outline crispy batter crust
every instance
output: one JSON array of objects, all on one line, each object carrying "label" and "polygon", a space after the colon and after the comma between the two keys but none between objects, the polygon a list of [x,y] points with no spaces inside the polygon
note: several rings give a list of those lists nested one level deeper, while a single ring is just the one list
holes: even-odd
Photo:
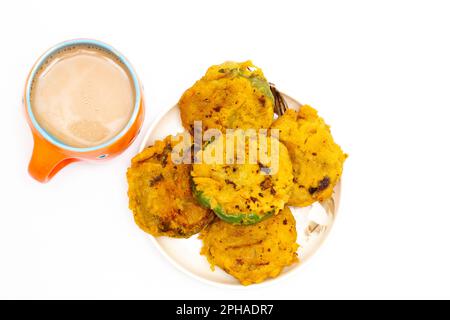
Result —
[{"label": "crispy batter crust", "polygon": [[[249,159],[249,146],[247,142],[246,146],[245,163],[241,164],[210,164],[206,163],[194,164],[191,175],[194,185],[194,192],[202,204],[212,209],[221,218],[236,224],[251,224],[256,223],[273,214],[277,214],[285,205],[289,199],[293,184],[292,164],[286,147],[275,138],[263,136],[269,149],[273,141],[278,144],[278,171],[275,173],[275,167],[260,162],[252,163]],[[205,147],[204,154],[209,154],[212,150],[216,150],[218,145],[225,145],[222,151],[226,152],[226,140],[223,135]],[[259,140],[256,147],[260,147]]]},{"label": "crispy batter crust", "polygon": [[156,236],[165,236],[187,238],[201,231],[214,218],[214,214],[209,210],[199,205],[193,196],[190,187],[190,175],[191,165],[182,164],[176,165],[171,161],[171,151],[178,141],[172,142],[172,136],[168,136],[162,141],[156,141],[154,145],[145,149],[132,159],[131,167],[127,170],[129,206],[133,212],[135,220],[139,227],[146,232]]},{"label": "crispy batter crust", "polygon": [[207,257],[212,269],[217,266],[238,279],[244,285],[259,283],[269,278],[278,276],[284,267],[288,266],[298,261],[297,252],[298,245],[296,242],[297,236],[295,219],[287,206],[280,214],[269,218],[257,224],[248,226],[241,226],[233,225],[218,219],[209,225],[200,235],[204,245],[200,253]]},{"label": "crispy batter crust", "polygon": [[178,103],[180,110],[183,125],[192,135],[194,121],[202,121],[204,131],[214,127],[223,131],[228,128],[254,129],[269,128],[273,120],[274,110],[273,112],[274,103],[273,96],[270,90],[269,85],[260,69],[253,66],[251,61],[242,63],[228,62],[223,64],[210,67],[204,76],[185,92]]},{"label": "crispy batter crust", "polygon": [[291,198],[287,204],[295,206],[307,206],[317,201],[322,201],[332,196],[334,187],[341,177],[343,168],[343,164],[347,156],[342,150],[334,141],[328,126],[312,107],[305,105],[300,108],[299,112],[290,109],[273,123],[272,128],[280,129],[280,139],[286,146],[292,159],[294,176],[294,186]]}]

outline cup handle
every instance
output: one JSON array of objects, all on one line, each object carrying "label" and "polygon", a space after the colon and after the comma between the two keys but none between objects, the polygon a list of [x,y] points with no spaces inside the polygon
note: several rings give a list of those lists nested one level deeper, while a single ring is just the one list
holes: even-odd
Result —
[{"label": "cup handle", "polygon": [[48,182],[56,173],[69,164],[78,160],[74,158],[71,158],[66,155],[62,153],[54,146],[45,140],[38,137],[34,137],[34,146],[32,156],[29,165],[28,170],[31,176],[38,181],[42,183]]}]

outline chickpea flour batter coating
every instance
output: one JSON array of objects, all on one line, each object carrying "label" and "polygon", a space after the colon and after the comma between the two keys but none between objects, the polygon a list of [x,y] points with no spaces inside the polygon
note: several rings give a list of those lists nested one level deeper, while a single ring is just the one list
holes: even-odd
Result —
[{"label": "chickpea flour batter coating", "polygon": [[[269,147],[272,143],[277,145],[278,155],[274,147],[273,156],[278,156],[278,164],[277,169],[259,161],[251,162],[249,156],[249,143],[246,144],[245,153],[245,162],[228,164],[224,161],[210,164],[204,162],[193,165],[192,175],[193,191],[195,196],[202,205],[213,210],[218,217],[234,224],[251,224],[259,222],[272,215],[276,215],[285,205],[290,197],[293,184],[293,177],[292,164],[286,147],[273,137],[264,136],[259,138],[264,139]],[[226,141],[225,135],[219,137],[204,148],[203,153],[209,153],[218,149],[221,144],[223,147],[224,156],[220,159],[225,159]],[[262,140],[258,140],[256,148],[261,148]]]},{"label": "chickpea flour batter coating", "polygon": [[285,144],[289,152],[293,164],[294,182],[294,187],[288,205],[299,206],[303,207],[310,205],[316,201],[322,201],[332,196],[334,187],[341,177],[343,169],[343,164],[347,156],[342,150],[334,141],[329,127],[322,118],[318,116],[317,111],[308,105],[303,105],[298,112],[290,109],[273,123],[272,128],[279,129],[280,140]]},{"label": "chickpea flour batter coating", "polygon": [[131,166],[127,171],[129,206],[133,212],[136,223],[144,231],[154,236],[165,236],[181,238],[187,238],[201,231],[214,217],[214,213],[210,210],[199,205],[192,194],[190,186],[190,173],[192,165],[186,164],[173,164],[171,157],[172,150],[177,143],[172,141],[172,136],[168,136],[162,141],[156,141],[154,145],[145,149],[132,159]]},{"label": "chickpea flour batter coating", "polygon": [[236,278],[244,285],[259,283],[269,278],[277,277],[285,267],[298,262],[297,250],[299,246],[296,242],[297,238],[296,222],[289,208],[285,207],[278,215],[269,218],[257,224],[244,226],[230,224],[222,220],[217,219],[201,232],[200,238],[204,241],[201,252],[208,260],[213,270],[216,265]]},{"label": "chickpea flour batter coating", "polygon": [[202,78],[195,83],[192,87],[185,91],[178,103],[184,128],[194,135],[194,121],[202,121],[203,131],[213,128],[221,130],[238,128],[243,129],[250,129],[269,128],[273,120],[274,114],[274,99],[270,87],[261,70],[253,65],[250,60],[242,63],[228,62],[210,67]]}]

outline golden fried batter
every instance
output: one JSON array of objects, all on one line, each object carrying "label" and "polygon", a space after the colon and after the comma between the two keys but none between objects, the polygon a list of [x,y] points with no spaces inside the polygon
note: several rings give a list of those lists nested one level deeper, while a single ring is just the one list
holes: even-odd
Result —
[{"label": "golden fried batter", "polygon": [[139,227],[145,231],[155,236],[166,236],[187,238],[203,229],[213,219],[214,215],[210,210],[198,205],[191,192],[189,175],[192,165],[183,164],[175,165],[171,160],[171,152],[173,148],[180,140],[172,142],[172,136],[168,136],[162,141],[156,141],[154,145],[145,149],[132,159],[131,167],[127,170],[129,206],[133,212],[135,220]]},{"label": "golden fried batter", "polygon": [[322,118],[318,116],[317,111],[309,106],[305,105],[300,108],[299,112],[290,109],[273,123],[272,128],[280,129],[280,139],[286,146],[289,151],[293,165],[294,179],[294,186],[292,194],[288,204],[295,206],[307,206],[317,201],[322,201],[332,196],[334,187],[341,177],[343,168],[343,164],[347,156],[342,150],[334,141],[329,128]]},{"label": "golden fried batter", "polygon": [[245,226],[232,225],[222,220],[217,219],[201,232],[203,243],[201,253],[207,257],[212,269],[217,266],[238,279],[244,285],[259,283],[269,278],[278,276],[284,267],[288,266],[298,261],[297,252],[298,245],[297,241],[296,222],[290,210],[287,206],[280,214],[269,218],[257,224]]},{"label": "golden fried batter", "polygon": [[[221,135],[218,139],[207,145],[203,151],[203,160],[205,160],[205,154],[214,153],[213,149],[220,153],[219,146],[223,145],[223,155],[221,163],[204,163],[194,164],[191,174],[193,182],[193,192],[201,204],[214,210],[216,215],[230,223],[239,224],[251,224],[256,223],[273,214],[277,214],[285,205],[289,199],[293,184],[292,164],[286,147],[275,138],[262,135],[255,142],[255,148],[261,148],[263,143],[267,146],[268,154],[272,153],[271,157],[277,157],[277,161],[273,160],[273,163],[264,162],[260,160],[250,161],[249,152],[249,143],[245,143],[245,160],[241,159],[241,164],[236,163],[227,164],[225,160],[227,145],[225,136]],[[242,132],[235,134],[242,138],[246,135]],[[235,155],[238,153],[235,147]]]},{"label": "golden fried batter", "polygon": [[228,128],[254,129],[269,128],[273,120],[274,112],[274,99],[268,83],[260,69],[252,65],[251,60],[243,63],[228,62],[210,67],[204,76],[183,94],[178,104],[180,109],[183,126],[192,134],[194,133],[194,121],[202,121],[203,130],[215,128],[223,131]]}]

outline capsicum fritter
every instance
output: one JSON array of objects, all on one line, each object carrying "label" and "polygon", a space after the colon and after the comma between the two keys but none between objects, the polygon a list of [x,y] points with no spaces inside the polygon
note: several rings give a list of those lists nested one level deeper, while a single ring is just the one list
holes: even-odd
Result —
[{"label": "capsicum fritter", "polygon": [[165,236],[187,238],[199,232],[213,219],[214,215],[210,210],[199,205],[191,192],[190,183],[191,164],[176,164],[172,162],[171,155],[172,148],[181,140],[172,140],[173,136],[168,136],[162,141],[156,141],[154,145],[145,149],[132,159],[131,167],[127,171],[129,203],[130,208],[133,212],[135,220],[139,227],[145,231],[155,236]]},{"label": "capsicum fritter", "polygon": [[308,105],[303,105],[298,112],[290,109],[275,121],[271,128],[280,130],[279,135],[280,139],[286,146],[289,152],[293,164],[294,182],[294,186],[292,194],[288,204],[301,207],[310,205],[316,201],[322,201],[332,196],[334,187],[341,177],[343,168],[343,164],[347,156],[335,142],[331,134],[329,127],[322,118],[318,116],[317,111]]}]

